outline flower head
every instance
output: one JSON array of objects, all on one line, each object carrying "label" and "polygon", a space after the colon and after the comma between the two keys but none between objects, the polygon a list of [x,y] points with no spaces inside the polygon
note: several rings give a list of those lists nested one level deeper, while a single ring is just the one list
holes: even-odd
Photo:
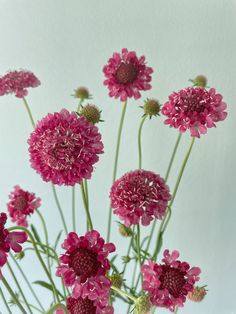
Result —
[{"label": "flower head", "polygon": [[37,77],[31,72],[22,70],[18,71],[11,71],[6,74],[5,75],[0,77],[0,96],[2,96],[10,93],[11,94],[15,94],[16,97],[21,98],[25,97],[28,93],[28,89],[29,87],[33,87],[33,88],[38,86],[41,84]]},{"label": "flower head", "polygon": [[165,183],[164,179],[157,174],[150,171],[142,170],[136,170],[127,173],[114,182],[110,192],[111,206],[114,210],[115,214],[119,215],[120,219],[128,226],[139,223],[140,219],[143,225],[149,225],[151,221],[154,217],[161,220],[164,215],[168,202],[171,198],[168,187]]},{"label": "flower head", "polygon": [[216,93],[216,89],[212,88],[208,90],[202,87],[189,87],[173,93],[169,97],[169,99],[162,108],[162,112],[167,118],[164,123],[170,125],[170,127],[178,128],[181,133],[182,133],[189,129],[192,136],[200,138],[200,134],[205,134],[208,128],[216,127],[215,122],[223,121],[228,114],[224,111],[227,107],[226,103],[222,101],[222,96]]},{"label": "flower head", "polygon": [[17,185],[14,187],[14,191],[10,193],[9,198],[10,200],[7,205],[9,214],[12,219],[12,222],[16,222],[17,225],[27,227],[28,225],[27,220],[26,220],[29,215],[33,213],[34,213],[35,209],[39,208],[41,204],[41,200],[40,198],[36,198],[35,194],[24,190],[20,188],[21,187]]},{"label": "flower head", "polygon": [[121,101],[125,101],[129,98],[134,97],[135,100],[141,97],[140,91],[143,91],[151,89],[150,80],[151,82],[151,74],[153,73],[153,69],[145,65],[145,56],[138,57],[134,51],[128,51],[125,47],[121,53],[116,52],[108,61],[107,65],[103,69],[106,79],[103,84],[109,88],[109,96],[117,98],[120,98]]},{"label": "flower head", "polygon": [[101,116],[101,112],[95,105],[87,104],[86,106],[82,107],[81,111],[79,113],[80,116],[84,116],[88,121],[94,124],[95,124],[102,120],[100,120]]},{"label": "flower head", "polygon": [[4,212],[0,213],[0,279],[1,277],[1,269],[7,261],[8,253],[11,248],[14,252],[18,253],[21,252],[22,248],[20,244],[26,242],[27,238],[27,234],[24,232],[17,232],[13,231],[9,232],[5,227],[6,222],[7,220],[7,216]]},{"label": "flower head", "polygon": [[149,116],[151,118],[152,116],[156,116],[159,115],[161,108],[160,104],[157,100],[153,99],[147,99],[144,104],[143,108],[144,110],[144,114]]},{"label": "flower head", "polygon": [[86,99],[90,99],[91,97],[91,96],[88,89],[85,87],[79,87],[73,92],[75,92],[73,96],[76,98],[78,98],[82,100],[82,101]]},{"label": "flower head", "polygon": [[143,265],[141,270],[143,275],[143,288],[149,295],[151,303],[156,306],[169,308],[169,310],[173,312],[176,306],[183,307],[184,302],[186,301],[186,297],[189,291],[193,291],[195,282],[199,280],[200,268],[196,267],[191,268],[187,262],[182,262],[178,260],[179,255],[179,251],[173,251],[170,255],[169,250],[164,250],[164,257],[161,264],[155,264],[150,260],[147,265]]},{"label": "flower head", "polygon": [[80,297],[84,298],[88,297],[91,301],[97,299],[97,301],[104,302],[109,298],[109,290],[111,286],[110,280],[105,276],[107,271],[111,268],[107,257],[109,253],[115,251],[115,246],[111,243],[105,244],[104,240],[97,231],[93,230],[86,233],[85,236],[78,237],[78,235],[74,232],[69,233],[62,246],[67,251],[60,258],[61,265],[57,267],[57,275],[63,277],[65,285],[73,287],[72,297],[76,298]]},{"label": "flower head", "polygon": [[32,132],[28,141],[29,147],[31,166],[40,174],[44,181],[60,185],[70,185],[72,186],[82,181],[82,179],[90,179],[93,171],[93,166],[99,159],[98,154],[103,154],[103,144],[101,140],[101,136],[96,126],[89,122],[83,117],[78,117],[76,113],[71,113],[65,109],[60,111],[60,112],[48,115],[38,122],[34,131]]},{"label": "flower head", "polygon": [[194,286],[194,290],[188,293],[188,299],[194,302],[201,302],[205,297],[207,293],[207,291],[205,287],[206,286],[200,287],[196,286],[195,288]]},{"label": "flower head", "polygon": [[103,305],[99,304],[95,298],[95,300],[91,300],[88,298],[83,298],[79,297],[79,298],[68,297],[67,300],[67,308],[70,314],[111,314],[115,313],[113,307],[108,305],[108,301],[106,302],[107,304]]}]

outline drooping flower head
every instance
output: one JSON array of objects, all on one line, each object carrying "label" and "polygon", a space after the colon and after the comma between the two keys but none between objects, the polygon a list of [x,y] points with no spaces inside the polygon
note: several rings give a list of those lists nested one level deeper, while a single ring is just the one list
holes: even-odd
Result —
[{"label": "drooping flower head", "polygon": [[214,127],[216,122],[223,121],[227,116],[227,112],[224,111],[227,107],[226,103],[222,99],[222,95],[218,94],[214,88],[208,89],[201,87],[188,87],[177,92],[173,92],[169,97],[169,99],[162,108],[162,113],[168,118],[163,122],[171,127],[177,128],[182,133],[189,129],[192,136],[200,138],[200,134],[204,134],[207,133],[207,129]]},{"label": "drooping flower head", "polygon": [[121,220],[128,226],[139,223],[140,219],[143,225],[149,225],[152,218],[162,219],[164,215],[168,202],[171,198],[168,187],[163,178],[153,172],[144,170],[136,170],[127,173],[114,182],[110,192],[111,206],[114,210],[114,213],[118,215]]},{"label": "drooping flower head", "polygon": [[9,214],[9,215],[12,219],[12,222],[16,222],[17,225],[27,227],[28,225],[27,220],[27,216],[34,213],[34,211],[40,207],[41,203],[41,199],[36,197],[35,194],[24,190],[17,185],[14,187],[14,191],[11,192],[9,196],[10,201],[8,202],[7,206]]},{"label": "drooping flower head", "polygon": [[21,98],[25,97],[28,93],[27,89],[31,87],[33,88],[38,86],[41,84],[39,80],[33,73],[28,71],[21,70],[19,71],[11,71],[6,74],[5,75],[0,77],[0,96],[2,96],[8,94],[15,94],[16,97]]},{"label": "drooping flower head", "polygon": [[128,51],[125,47],[121,53],[116,52],[108,61],[107,65],[103,69],[106,79],[103,84],[109,88],[109,96],[117,98],[120,98],[121,101],[125,101],[129,98],[134,97],[132,98],[137,99],[141,97],[140,91],[143,91],[151,89],[151,74],[153,73],[153,69],[151,67],[147,67],[145,63],[145,56],[138,57],[134,51]]},{"label": "drooping flower head", "polygon": [[41,176],[44,181],[60,185],[70,185],[72,186],[82,181],[82,179],[90,179],[93,171],[93,166],[99,159],[98,154],[103,154],[103,144],[101,140],[101,136],[96,126],[89,122],[83,117],[78,117],[76,113],[71,113],[65,109],[53,114],[49,114],[37,123],[35,130],[32,132],[28,141],[29,145],[30,159],[31,165]]},{"label": "drooping flower head", "polygon": [[6,222],[7,220],[7,216],[4,212],[0,213],[0,279],[2,275],[1,270],[1,269],[7,261],[8,253],[11,248],[14,252],[18,253],[22,251],[22,246],[19,244],[26,242],[27,238],[27,234],[24,232],[17,232],[13,231],[9,232],[5,227]]},{"label": "drooping flower head", "polygon": [[72,297],[76,298],[80,297],[84,299],[87,297],[91,300],[96,300],[102,304],[106,304],[109,297],[109,290],[111,286],[110,280],[105,276],[107,271],[110,269],[110,264],[107,258],[109,253],[115,251],[115,247],[114,244],[110,243],[105,244],[104,240],[97,231],[93,230],[88,232],[83,236],[80,237],[74,232],[69,233],[62,246],[66,251],[60,258],[61,265],[57,269],[57,276],[62,276],[66,286],[70,286],[73,288]]},{"label": "drooping flower head", "polygon": [[188,292],[193,291],[195,282],[199,280],[199,275],[201,271],[199,267],[194,267],[190,268],[190,265],[186,262],[182,262],[178,260],[179,255],[179,251],[173,251],[170,255],[169,250],[164,250],[164,258],[162,259],[162,263],[158,264],[155,263],[150,260],[147,265],[143,265],[141,270],[143,275],[143,289],[149,294],[150,300],[154,306],[170,308],[168,309],[173,312],[176,306],[183,307]]}]

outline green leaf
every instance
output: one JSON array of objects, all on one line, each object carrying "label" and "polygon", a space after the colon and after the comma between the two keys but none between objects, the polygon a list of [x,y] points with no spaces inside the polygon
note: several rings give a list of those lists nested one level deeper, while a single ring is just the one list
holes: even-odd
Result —
[{"label": "green leaf", "polygon": [[[32,282],[35,284],[37,284],[53,292],[53,288],[51,284],[47,283],[48,282],[37,280],[39,281]],[[61,298],[64,299],[64,297],[59,290],[56,289],[57,294],[60,295]]]},{"label": "green leaf", "polygon": [[[37,231],[33,224],[31,224],[31,229],[34,236],[36,240],[36,242],[40,243],[38,244],[43,244]],[[46,251],[46,249],[42,246],[44,245],[40,246],[45,253]]]}]

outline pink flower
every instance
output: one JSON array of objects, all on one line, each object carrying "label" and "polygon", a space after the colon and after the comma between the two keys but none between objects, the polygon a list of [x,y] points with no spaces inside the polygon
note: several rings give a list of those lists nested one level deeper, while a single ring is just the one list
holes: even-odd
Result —
[{"label": "pink flower", "polygon": [[114,244],[110,243],[105,244],[104,240],[96,230],[87,232],[84,236],[79,237],[75,232],[70,232],[67,237],[62,246],[67,251],[59,258],[62,265],[58,266],[56,274],[59,276],[63,277],[65,285],[73,287],[72,297],[77,298],[88,298],[91,300],[96,300],[101,306],[105,306],[109,297],[109,290],[111,286],[110,280],[105,276],[107,271],[110,269],[110,264],[107,258],[108,254],[116,250]]},{"label": "pink flower", "polygon": [[41,84],[37,77],[31,72],[22,70],[20,71],[12,71],[8,72],[5,76],[0,77],[0,96],[2,96],[11,93],[15,94],[16,97],[21,98],[25,97],[28,93],[28,88],[31,87],[36,87],[40,85]]},{"label": "pink flower", "polygon": [[83,117],[78,117],[75,113],[71,113],[65,109],[62,109],[59,113],[49,114],[37,123],[35,130],[32,132],[28,141],[29,147],[31,165],[41,176],[44,181],[60,185],[70,185],[72,186],[82,181],[82,179],[90,179],[93,171],[93,166],[99,159],[98,154],[103,154],[103,145],[100,134],[97,127],[90,123]]},{"label": "pink flower", "polygon": [[183,307],[188,292],[193,291],[195,282],[199,280],[199,275],[201,272],[200,268],[196,267],[191,268],[187,262],[182,262],[176,259],[180,256],[178,251],[173,251],[170,255],[169,250],[164,250],[164,257],[162,260],[163,264],[155,264],[150,260],[147,265],[143,265],[141,270],[143,275],[143,289],[148,292],[150,299],[151,303],[156,306],[169,308],[169,310],[173,312],[176,306]]},{"label": "pink flower", "polygon": [[200,138],[200,134],[204,134],[207,133],[207,128],[211,128],[216,126],[215,123],[219,121],[223,121],[227,116],[227,112],[224,111],[227,107],[226,103],[222,101],[222,97],[220,94],[216,94],[216,90],[212,88],[208,90],[202,87],[189,87],[176,92],[172,93],[169,97],[168,103],[167,101],[162,108],[162,112],[167,118],[164,123],[170,125],[170,127],[178,128],[181,133],[182,133],[189,129],[192,136]]},{"label": "pink flower", "polygon": [[128,226],[139,223],[140,219],[143,225],[149,225],[153,218],[162,219],[164,215],[168,202],[171,198],[168,187],[165,183],[164,179],[158,175],[150,171],[142,170],[136,170],[127,173],[114,182],[110,192],[111,206],[114,210],[115,214],[119,215],[120,219]]},{"label": "pink flower", "polygon": [[108,299],[107,301],[105,306],[104,306],[98,303],[96,299],[95,300],[91,300],[88,298],[80,298],[82,297],[76,298],[68,297],[67,300],[67,308],[70,314],[111,314],[115,313],[113,307],[108,305]]},{"label": "pink flower", "polygon": [[106,79],[103,84],[108,86],[109,92],[109,96],[117,98],[120,98],[121,101],[125,101],[129,98],[134,97],[135,100],[141,97],[140,91],[147,90],[151,89],[150,80],[151,82],[151,74],[153,73],[153,69],[145,65],[145,59],[144,55],[138,58],[134,51],[128,51],[125,47],[121,53],[113,53],[113,55],[108,61],[107,65],[103,69]]},{"label": "pink flower", "polygon": [[41,200],[40,198],[36,198],[34,193],[29,192],[22,189],[17,185],[16,185],[13,192],[8,196],[10,200],[7,205],[9,214],[12,219],[12,222],[16,222],[17,225],[27,227],[28,225],[27,220],[26,220],[29,215],[35,212],[34,211],[34,210],[39,208],[41,204]]},{"label": "pink flower", "polygon": [[3,267],[7,261],[8,253],[11,248],[14,252],[18,253],[23,250],[19,243],[23,243],[26,242],[27,238],[27,234],[24,232],[14,232],[16,231],[9,232],[5,227],[6,222],[7,220],[7,216],[4,212],[0,213],[0,280],[2,275],[1,271],[1,267]]}]

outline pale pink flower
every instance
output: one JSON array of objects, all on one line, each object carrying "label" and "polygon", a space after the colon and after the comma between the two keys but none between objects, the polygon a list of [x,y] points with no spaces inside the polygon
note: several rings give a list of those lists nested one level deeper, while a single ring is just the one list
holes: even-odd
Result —
[{"label": "pale pink flower", "polygon": [[166,184],[163,178],[153,172],[144,170],[136,170],[127,173],[114,182],[110,192],[111,206],[114,210],[114,213],[118,215],[121,220],[128,226],[139,223],[140,219],[143,225],[149,225],[153,218],[162,219],[165,213],[166,208],[171,197],[168,186]]},{"label": "pale pink flower", "polygon": [[15,94],[16,97],[21,98],[25,97],[28,93],[28,88],[33,87],[33,88],[38,86],[41,84],[37,77],[31,72],[23,70],[19,70],[21,71],[11,71],[6,74],[5,75],[0,77],[0,96],[2,96],[10,93],[11,94]]},{"label": "pale pink flower", "polygon": [[223,121],[227,116],[227,112],[224,111],[227,107],[226,103],[222,101],[222,95],[216,93],[216,89],[212,88],[208,90],[202,87],[188,87],[177,92],[173,92],[169,97],[169,99],[162,108],[162,112],[167,118],[164,122],[165,124],[169,124],[170,127],[178,128],[181,133],[182,133],[189,129],[192,136],[200,138],[200,134],[204,134],[207,133],[207,129],[214,127],[216,122]]},{"label": "pale pink flower", "polygon": [[106,79],[103,84],[109,88],[109,96],[117,98],[120,98],[121,101],[125,101],[129,98],[134,97],[135,100],[141,97],[140,91],[143,91],[151,89],[151,74],[153,73],[153,69],[145,65],[145,56],[138,57],[134,51],[128,51],[125,47],[121,53],[115,52],[109,60],[107,64],[103,69]]},{"label": "pale pink flower", "polygon": [[153,305],[159,307],[165,307],[173,312],[176,306],[183,307],[188,292],[193,291],[195,282],[199,280],[199,275],[201,272],[200,268],[196,267],[190,268],[190,265],[186,262],[182,262],[178,260],[179,254],[178,250],[171,253],[169,253],[169,250],[164,250],[164,257],[161,264],[157,264],[150,260],[148,261],[148,265],[143,265],[141,269],[143,276],[143,282],[142,286],[145,291],[149,293],[150,300]]},{"label": "pale pink flower", "polygon": [[10,193],[9,198],[10,200],[7,205],[9,215],[12,219],[12,222],[16,222],[17,225],[27,227],[28,225],[27,220],[27,216],[29,216],[34,213],[34,211],[40,207],[41,203],[41,199],[36,197],[35,194],[24,190],[17,185],[14,187],[14,191]]},{"label": "pale pink flower", "polygon": [[91,300],[96,300],[104,307],[109,297],[109,290],[111,286],[110,280],[106,277],[106,273],[110,268],[110,264],[107,258],[109,253],[115,251],[115,247],[114,244],[110,243],[105,244],[104,240],[96,230],[87,232],[84,236],[79,237],[75,232],[70,232],[67,237],[62,246],[67,251],[60,258],[61,265],[58,266],[56,274],[62,277],[66,286],[70,286],[73,288],[72,297],[77,298],[85,298],[87,297]]},{"label": "pale pink flower", "polygon": [[70,185],[72,186],[82,181],[82,179],[90,179],[93,171],[93,166],[99,159],[98,155],[103,153],[103,144],[101,140],[101,136],[96,126],[89,122],[84,117],[80,117],[74,112],[71,113],[65,109],[64,109],[57,113],[49,114],[37,123],[35,130],[32,132],[28,141],[29,145],[30,159],[31,165],[41,176],[44,181],[49,181],[55,184],[62,185]]}]

